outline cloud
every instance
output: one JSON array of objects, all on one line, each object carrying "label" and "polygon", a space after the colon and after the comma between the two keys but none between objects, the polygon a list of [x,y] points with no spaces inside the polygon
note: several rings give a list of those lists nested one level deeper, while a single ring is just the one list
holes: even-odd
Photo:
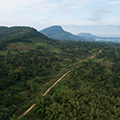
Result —
[{"label": "cloud", "polygon": [[84,5],[92,4],[90,3],[94,2],[98,0],[58,0],[60,1],[56,0],[0,0],[0,12],[8,12],[17,10],[18,11],[25,11],[29,10],[27,11],[32,10],[32,11],[34,10],[40,12],[48,12],[54,10],[60,10],[61,12],[65,12],[67,13],[71,11],[72,9],[76,9],[86,6]]},{"label": "cloud", "polygon": [[66,4],[71,4],[72,2],[72,4],[85,3],[90,3],[94,1],[98,1],[96,0],[61,0]]},{"label": "cloud", "polygon": [[[68,12],[73,9],[77,9],[83,7],[85,7],[87,5],[92,4],[96,2],[98,2],[98,0],[58,0],[60,1],[56,0],[0,0],[0,12],[5,12],[5,11],[7,12],[13,10],[13,11],[16,10],[36,10],[40,12],[48,12],[54,10],[61,10],[63,12]],[[106,0],[101,0],[104,1]]]},{"label": "cloud", "polygon": [[98,1],[96,0],[62,0],[65,5],[67,4],[71,9],[75,9],[80,8],[92,3]]},{"label": "cloud", "polygon": [[120,0],[115,0],[117,1],[110,1],[106,4],[112,4],[110,5],[115,4],[120,4]]},{"label": "cloud", "polygon": [[5,11],[9,10],[22,9],[27,5],[31,5],[29,4],[33,3],[33,0],[0,0],[0,4],[1,2],[0,6],[1,4],[0,9],[1,10]]},{"label": "cloud", "polygon": [[117,17],[112,17],[108,19],[105,21],[104,20],[104,24],[108,25],[112,24],[116,25],[120,25],[120,17],[119,16]]},{"label": "cloud", "polygon": [[91,18],[87,18],[87,19],[92,21],[95,22],[99,22],[100,23],[106,14],[110,13],[108,10],[103,7],[98,7],[100,8],[97,8],[92,11]]},{"label": "cloud", "polygon": [[37,10],[42,12],[46,12],[54,9],[58,7],[59,4],[57,3],[51,2],[47,0],[0,0],[0,11],[4,11],[5,13],[5,11],[16,10]]},{"label": "cloud", "polygon": [[60,5],[62,6],[58,6],[58,7],[60,10],[61,11],[65,13],[70,13],[71,9],[68,7],[64,6]]}]

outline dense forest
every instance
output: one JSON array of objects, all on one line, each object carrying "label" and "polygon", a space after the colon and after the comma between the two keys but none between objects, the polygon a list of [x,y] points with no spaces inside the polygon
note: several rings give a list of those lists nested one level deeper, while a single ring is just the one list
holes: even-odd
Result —
[{"label": "dense forest", "polygon": [[[116,44],[96,42],[72,41],[62,41],[50,39],[39,32],[33,28],[27,27],[13,27],[9,28],[5,27],[0,27],[0,97],[0,120],[16,120],[22,114],[34,103],[36,104],[34,108],[28,113],[24,116],[18,119],[25,120],[86,120],[120,120],[120,55],[120,44]],[[59,78],[70,69],[70,73],[68,74],[43,97],[43,93]]]}]

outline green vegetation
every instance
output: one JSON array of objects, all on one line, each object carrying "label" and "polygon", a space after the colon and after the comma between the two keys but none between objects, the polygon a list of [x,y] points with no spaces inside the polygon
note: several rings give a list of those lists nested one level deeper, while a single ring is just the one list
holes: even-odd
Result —
[{"label": "green vegetation", "polygon": [[[91,42],[60,41],[50,39],[35,30],[35,29],[27,27],[14,27],[12,28],[5,28],[2,30],[0,28],[0,94],[0,120],[15,120],[22,114],[34,103],[36,104],[34,108],[26,115],[21,118],[21,120],[62,120],[60,119],[67,120],[120,120],[120,71],[120,45],[118,44]],[[45,91],[59,78],[68,70],[72,71],[65,77],[56,85],[54,86],[46,96],[42,96]],[[93,60],[91,57],[94,55]],[[99,52],[100,49],[103,52]]]}]

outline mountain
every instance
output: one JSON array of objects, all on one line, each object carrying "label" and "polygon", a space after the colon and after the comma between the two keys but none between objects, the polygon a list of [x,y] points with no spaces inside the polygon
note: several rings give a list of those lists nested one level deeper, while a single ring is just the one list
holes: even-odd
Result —
[{"label": "mountain", "polygon": [[76,35],[84,38],[98,38],[98,37],[90,33],[80,33]]},{"label": "mountain", "polygon": [[81,37],[74,35],[71,33],[64,30],[63,29],[61,26],[53,26],[46,28],[40,31],[42,33],[48,37],[51,38],[61,40],[72,40],[77,41],[81,39]]}]

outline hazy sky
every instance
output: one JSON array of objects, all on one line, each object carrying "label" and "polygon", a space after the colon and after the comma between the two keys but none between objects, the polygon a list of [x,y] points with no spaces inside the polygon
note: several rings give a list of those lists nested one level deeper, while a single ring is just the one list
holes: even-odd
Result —
[{"label": "hazy sky", "polygon": [[112,36],[117,35],[115,36],[120,36],[120,0],[0,0],[0,26],[30,26],[40,30],[46,27],[53,25],[60,25],[66,30],[75,34],[82,32],[90,32],[96,35]]}]

